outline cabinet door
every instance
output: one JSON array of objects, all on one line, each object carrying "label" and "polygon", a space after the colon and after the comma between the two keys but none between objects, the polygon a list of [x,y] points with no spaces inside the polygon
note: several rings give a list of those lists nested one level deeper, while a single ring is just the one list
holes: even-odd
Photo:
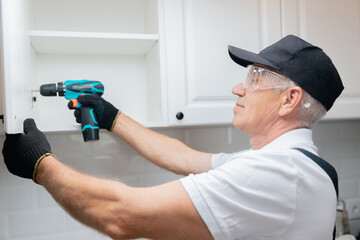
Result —
[{"label": "cabinet door", "polygon": [[337,68],[345,86],[343,93],[334,105],[325,118],[329,119],[360,118],[360,86],[359,75],[355,70],[359,69],[360,57],[360,0],[346,0],[342,1],[334,0],[288,0],[283,2],[282,6],[284,15],[282,24],[284,35],[289,34],[297,35],[322,48],[329,56]]},{"label": "cabinet door", "polygon": [[[3,95],[4,97],[3,87],[2,75],[3,76],[2,62],[0,57],[0,116],[2,116],[2,119],[0,121],[0,133],[3,133],[5,129],[3,128],[3,124],[4,108],[4,102]],[[0,56],[2,55],[2,51],[0,46]],[[1,38],[1,33],[0,35],[0,40]]]},{"label": "cabinet door", "polygon": [[1,7],[2,41],[2,63],[3,91],[5,127],[6,132],[11,133],[18,133],[23,131],[22,124],[24,119],[32,116],[31,107],[31,81],[33,74],[31,60],[31,49],[28,32],[29,31],[28,16],[28,3],[31,1],[23,0],[14,1],[12,0],[1,0]]},{"label": "cabinet door", "polygon": [[[261,1],[243,0],[175,0],[173,1],[164,1],[164,16],[165,30],[168,92],[169,120],[170,125],[224,124],[231,123],[233,115],[232,110],[235,104],[236,97],[232,95],[232,88],[239,83],[240,79],[244,76],[245,70],[231,60],[228,54],[228,45],[232,45],[252,51],[257,52],[268,45],[278,40],[281,36],[280,0]],[[175,117],[178,112],[183,113],[183,119],[179,120]]]}]

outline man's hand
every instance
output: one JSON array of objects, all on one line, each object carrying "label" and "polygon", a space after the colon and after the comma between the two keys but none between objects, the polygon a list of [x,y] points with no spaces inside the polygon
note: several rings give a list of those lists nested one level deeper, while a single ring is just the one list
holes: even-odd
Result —
[{"label": "man's hand", "polygon": [[41,160],[45,157],[51,155],[55,157],[51,152],[51,147],[45,136],[42,132],[38,130],[36,125],[33,119],[26,119],[24,122],[24,134],[6,134],[6,139],[2,150],[4,158],[5,163],[8,169],[11,173],[20,177],[32,179],[36,183],[36,176],[37,168]]},{"label": "man's hand", "polygon": [[[99,126],[102,129],[106,129],[110,131],[112,130],[115,124],[117,118],[120,114],[121,112],[110,103],[103,99],[103,98],[96,95],[80,95],[77,99],[80,104],[81,102],[82,106],[93,107],[98,120]],[[81,114],[80,109],[75,109],[75,110],[74,114],[78,123],[81,123]],[[71,100],[68,105],[69,109],[74,109]]]}]

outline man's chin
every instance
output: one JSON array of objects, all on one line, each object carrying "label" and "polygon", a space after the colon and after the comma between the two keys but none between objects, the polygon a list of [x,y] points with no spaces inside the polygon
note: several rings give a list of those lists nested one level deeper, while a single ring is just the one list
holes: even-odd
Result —
[{"label": "man's chin", "polygon": [[237,122],[235,116],[232,121],[232,123],[233,127],[237,129],[242,130],[241,127],[241,125],[238,120]]}]

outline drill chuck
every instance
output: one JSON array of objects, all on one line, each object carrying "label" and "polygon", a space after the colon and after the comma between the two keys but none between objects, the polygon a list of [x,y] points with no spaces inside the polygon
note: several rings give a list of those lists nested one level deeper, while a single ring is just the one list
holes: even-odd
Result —
[{"label": "drill chuck", "polygon": [[43,96],[55,96],[60,95],[58,96],[63,96],[65,95],[64,84],[61,82],[60,81],[57,85],[56,83],[51,84],[47,84],[41,85],[40,90],[40,94]]}]

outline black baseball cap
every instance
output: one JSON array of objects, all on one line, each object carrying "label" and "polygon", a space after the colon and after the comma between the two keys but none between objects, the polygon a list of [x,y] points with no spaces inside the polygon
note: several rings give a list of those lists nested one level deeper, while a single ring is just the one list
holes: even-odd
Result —
[{"label": "black baseball cap", "polygon": [[318,47],[313,45],[294,35],[288,35],[277,42],[264,49],[257,54],[229,45],[228,48],[229,54],[233,61],[244,67],[254,64],[260,64],[277,70],[284,74],[296,83],[325,107],[327,111],[331,108],[334,102],[344,89],[342,82],[337,70],[329,57]]}]

